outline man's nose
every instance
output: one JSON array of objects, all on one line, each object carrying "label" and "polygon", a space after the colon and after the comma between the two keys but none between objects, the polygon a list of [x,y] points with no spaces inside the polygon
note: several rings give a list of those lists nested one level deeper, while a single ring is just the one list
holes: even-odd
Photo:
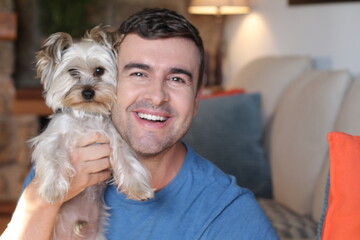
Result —
[{"label": "man's nose", "polygon": [[151,101],[154,106],[158,106],[165,102],[169,100],[169,96],[168,91],[165,84],[166,84],[165,81],[151,81],[147,89],[145,97],[146,99]]}]

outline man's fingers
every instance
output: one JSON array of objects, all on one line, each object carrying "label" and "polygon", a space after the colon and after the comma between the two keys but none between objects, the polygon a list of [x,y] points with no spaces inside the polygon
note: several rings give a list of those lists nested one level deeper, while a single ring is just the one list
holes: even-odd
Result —
[{"label": "man's fingers", "polygon": [[83,176],[83,187],[81,188],[85,189],[85,188],[93,185],[98,183],[106,181],[110,176],[111,174],[110,170],[104,170],[102,171],[93,173],[89,173],[89,174]]},{"label": "man's fingers", "polygon": [[105,181],[109,178],[111,174],[110,170],[105,170],[98,172],[94,173],[90,173],[86,174],[78,175],[74,178],[72,182],[73,182],[67,197],[65,201],[70,200],[88,187]]},{"label": "man's fingers", "polygon": [[110,144],[96,144],[98,145],[93,145],[79,149],[80,154],[83,154],[83,156],[86,156],[87,160],[88,161],[109,157],[111,153],[111,147],[108,145]]},{"label": "man's fingers", "polygon": [[76,146],[69,155],[70,161],[76,172],[72,179],[71,184],[71,189],[69,192],[67,200],[75,196],[86,188],[92,185],[105,181],[109,178],[111,174],[110,169],[110,161],[111,149],[108,138],[98,133],[93,132],[85,135],[79,139]]},{"label": "man's fingers", "polygon": [[79,139],[77,143],[78,148],[79,147],[83,147],[88,146],[95,143],[109,143],[109,141],[107,137],[97,132],[92,132],[88,134],[87,134]]},{"label": "man's fingers", "polygon": [[92,145],[85,147],[75,148],[71,154],[70,155],[70,160],[73,165],[76,165],[77,163],[95,160],[97,159],[108,158],[111,154],[111,148],[109,144],[94,144],[96,145]]},{"label": "man's fingers", "polygon": [[91,173],[90,176],[89,182],[88,185],[89,183],[88,187],[89,186],[102,182],[106,181],[110,176],[111,174],[110,170],[106,170],[99,172],[95,173]]},{"label": "man's fingers", "polygon": [[86,173],[97,173],[106,170],[110,168],[110,162],[108,158],[101,158],[103,159],[99,159],[92,161],[88,161],[84,162],[82,169],[83,172]]},{"label": "man's fingers", "polygon": [[83,187],[87,187],[105,180],[110,177],[110,162],[109,158],[101,158],[103,159],[99,159],[91,161],[87,161],[81,162],[75,165],[74,167],[76,171],[76,177],[79,184]]}]

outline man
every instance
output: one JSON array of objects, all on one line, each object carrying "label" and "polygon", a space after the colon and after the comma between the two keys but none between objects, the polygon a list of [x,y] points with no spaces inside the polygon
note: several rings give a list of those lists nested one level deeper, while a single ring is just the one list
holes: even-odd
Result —
[{"label": "man", "polygon": [[[197,155],[191,148],[180,141],[186,133],[197,110],[204,66],[204,52],[202,42],[197,30],[183,17],[172,11],[161,9],[146,9],[134,15],[122,24],[119,31],[125,35],[118,54],[119,80],[117,90],[118,101],[113,108],[113,120],[117,130],[134,151],[138,158],[151,173],[151,184],[156,191],[154,199],[140,202],[128,199],[123,193],[119,193],[113,185],[109,185],[105,193],[105,202],[110,208],[110,215],[107,239],[192,239],[277,239],[273,229],[250,192],[237,186],[234,178],[225,174],[208,161]],[[7,232],[18,235],[14,239],[48,239],[62,202],[51,205],[45,202],[36,194],[36,181],[31,181],[21,196],[15,213]],[[80,140],[70,159],[76,171],[67,200],[76,195],[88,186],[106,180],[110,175],[108,157],[111,151],[107,139],[100,135],[94,134],[85,137]],[[94,142],[105,143],[100,145]]]}]

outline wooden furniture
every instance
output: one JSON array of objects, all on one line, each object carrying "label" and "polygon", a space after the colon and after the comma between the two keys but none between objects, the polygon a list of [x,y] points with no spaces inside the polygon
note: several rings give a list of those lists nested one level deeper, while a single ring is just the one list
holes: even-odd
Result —
[{"label": "wooden furniture", "polygon": [[[53,113],[46,105],[43,97],[42,96],[42,89],[37,88],[35,89],[17,89],[15,96],[12,102],[11,113],[15,115],[32,114],[41,117],[45,117]],[[11,218],[13,212],[16,206],[16,201],[0,201],[0,235],[4,231]]]},{"label": "wooden furniture", "polygon": [[40,116],[48,116],[48,115],[52,114],[52,110],[48,107],[46,106],[44,98],[42,96],[42,89],[40,88],[29,89],[31,88],[27,89],[17,89],[16,91],[16,95],[12,105],[12,114],[34,114]]},{"label": "wooden furniture", "polygon": [[11,218],[13,212],[16,206],[16,203],[14,202],[1,202],[0,200],[0,236],[6,228]]},{"label": "wooden furniture", "polygon": [[14,13],[0,13],[0,40],[15,40],[17,36],[17,15]]}]

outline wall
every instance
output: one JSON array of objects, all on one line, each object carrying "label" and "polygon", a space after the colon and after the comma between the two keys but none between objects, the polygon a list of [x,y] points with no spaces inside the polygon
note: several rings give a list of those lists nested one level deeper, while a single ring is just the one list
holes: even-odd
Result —
[{"label": "wall", "polygon": [[[71,0],[54,0],[50,1],[42,0],[12,0],[15,4],[18,17],[18,36],[15,49],[16,53],[16,59],[14,76],[15,80],[15,86],[18,88],[33,88],[40,87],[40,83],[39,79],[35,78],[35,53],[40,47],[42,41],[54,30],[68,32],[84,32],[88,27],[84,24],[77,25],[72,29],[62,21],[54,21],[55,18],[51,18],[46,21],[40,17],[46,12],[51,16],[56,16],[54,13],[60,12],[67,7],[73,8]],[[134,13],[144,8],[151,8],[155,7],[172,9],[189,18],[190,21],[200,30],[209,59],[209,68],[207,68],[210,79],[208,81],[214,81],[212,71],[214,71],[215,63],[212,57],[215,54],[218,37],[219,29],[215,27],[217,19],[215,16],[191,15],[187,13],[187,9],[189,0],[109,0],[105,1],[99,0],[93,0],[91,1],[81,1],[83,4],[85,18],[84,21],[90,26],[94,26],[100,23],[111,26],[115,29],[119,28],[120,23]],[[66,18],[67,15],[74,20],[78,15],[72,16],[70,12],[61,17]],[[62,3],[60,9],[56,8],[58,1]],[[65,24],[56,24],[60,22]]]},{"label": "wall", "polygon": [[247,63],[252,60],[264,55],[303,54],[313,57],[315,67],[324,69],[331,68],[341,69],[345,68],[350,70],[353,75],[358,75],[360,72],[360,28],[357,26],[360,21],[360,2],[347,2],[327,4],[317,4],[289,6],[287,0],[250,0],[252,7],[252,11],[249,15],[227,17],[225,26],[223,43],[224,43],[225,58],[224,69],[223,69],[225,82],[235,77],[236,72]]},{"label": "wall", "polygon": [[[26,141],[37,134],[39,128],[37,116],[31,115],[14,115],[10,113],[15,92],[13,81],[13,75],[15,68],[15,38],[9,38],[5,36],[0,37],[0,206],[2,201],[17,200],[21,190],[23,181],[27,174],[30,166],[30,158],[29,149]],[[0,0],[0,14],[10,13],[14,13],[14,0]],[[3,24],[1,26],[11,30],[12,23],[7,27]]]}]

